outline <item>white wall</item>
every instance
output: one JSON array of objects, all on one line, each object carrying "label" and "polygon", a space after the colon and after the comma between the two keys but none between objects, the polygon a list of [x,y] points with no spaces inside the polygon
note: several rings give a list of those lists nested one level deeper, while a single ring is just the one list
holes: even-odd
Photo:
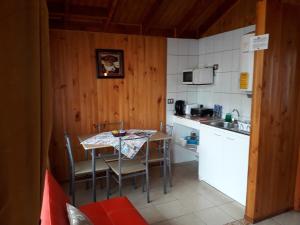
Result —
[{"label": "white wall", "polygon": [[[175,100],[184,100],[190,103],[196,103],[211,107],[215,104],[219,104],[223,106],[223,117],[228,112],[232,111],[235,107],[241,112],[241,119],[250,120],[251,108],[251,99],[243,92],[239,90],[239,68],[240,40],[242,35],[255,30],[255,25],[203,38],[198,40],[190,39],[178,39],[168,38],[167,71],[167,98],[172,98]],[[181,84],[182,74],[182,70],[195,67],[210,66],[214,64],[219,64],[219,69],[217,70],[214,84],[205,86],[199,85],[193,86]],[[167,122],[170,123],[170,115],[174,114],[174,104],[167,104]]]}]

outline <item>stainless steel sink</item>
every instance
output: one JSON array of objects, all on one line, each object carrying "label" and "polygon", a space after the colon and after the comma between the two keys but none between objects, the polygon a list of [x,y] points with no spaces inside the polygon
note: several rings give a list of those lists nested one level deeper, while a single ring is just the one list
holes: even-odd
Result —
[{"label": "stainless steel sink", "polygon": [[228,122],[220,121],[216,121],[218,122],[211,122],[210,125],[217,127],[229,129],[238,128],[237,124],[232,123]]}]

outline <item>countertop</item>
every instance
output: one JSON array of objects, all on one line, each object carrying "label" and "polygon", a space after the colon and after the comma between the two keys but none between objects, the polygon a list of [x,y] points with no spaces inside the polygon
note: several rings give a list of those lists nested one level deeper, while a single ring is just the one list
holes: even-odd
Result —
[{"label": "countertop", "polygon": [[224,119],[217,118],[213,117],[202,117],[198,116],[182,115],[174,115],[181,118],[183,118],[188,119],[199,122],[202,124],[203,124],[217,128],[234,132],[250,136],[250,132],[245,131],[237,129],[238,128],[229,128],[221,127],[210,124],[211,122],[224,121]]}]

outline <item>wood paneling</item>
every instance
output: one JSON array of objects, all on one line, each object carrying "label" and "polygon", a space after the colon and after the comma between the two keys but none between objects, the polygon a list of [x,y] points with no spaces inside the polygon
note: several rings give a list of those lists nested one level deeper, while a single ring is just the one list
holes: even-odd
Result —
[{"label": "wood paneling", "polygon": [[258,2],[258,7],[257,34],[270,33],[269,49],[263,51],[257,52],[255,62],[254,88],[252,108],[252,126],[250,148],[246,218],[252,221],[258,221],[293,208],[294,202],[295,180],[300,136],[299,133],[299,117],[300,113],[297,108],[299,104],[299,87],[300,79],[297,69],[300,65],[300,21],[295,19],[300,12],[300,7],[292,6],[288,4],[282,4],[280,0],[268,1],[262,0]]},{"label": "wood paneling", "polygon": [[300,148],[299,146],[298,159],[298,165],[296,181],[295,191],[295,195],[294,208],[295,210],[300,211]]},{"label": "wood paneling", "polygon": [[208,36],[228,31],[255,24],[256,22],[256,2],[258,1],[252,0],[239,0],[231,9],[224,14],[214,23],[213,24],[202,36]]},{"label": "wood paneling", "polygon": [[[51,160],[52,166],[58,178],[62,180],[66,178],[67,172],[67,160],[64,145],[63,132],[65,130],[70,133],[73,140],[75,159],[79,160],[83,158],[83,151],[78,142],[76,136],[88,133],[95,131],[93,125],[99,122],[125,120],[125,128],[135,128],[158,129],[160,121],[165,121],[166,109],[166,39],[157,37],[136,36],[75,31],[50,30],[50,44],[52,71],[54,79],[54,100],[55,104],[54,115],[54,122],[53,143],[51,153]],[[123,49],[125,62],[125,79],[96,79],[95,48],[102,48]]]}]

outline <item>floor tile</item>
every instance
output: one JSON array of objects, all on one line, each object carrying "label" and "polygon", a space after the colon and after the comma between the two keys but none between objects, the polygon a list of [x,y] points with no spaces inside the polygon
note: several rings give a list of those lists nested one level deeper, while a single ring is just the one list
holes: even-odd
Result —
[{"label": "floor tile", "polygon": [[244,214],[245,210],[243,206],[236,202],[231,202],[220,206],[218,207],[229,215],[236,220],[240,220],[244,218]]},{"label": "floor tile", "polygon": [[155,206],[160,213],[165,219],[169,219],[181,216],[187,214],[187,212],[183,207],[178,200],[177,200],[167,203],[156,205]]},{"label": "floor tile", "polygon": [[138,207],[138,210],[140,213],[145,219],[149,224],[151,224],[161,221],[165,220],[164,219],[164,218],[155,207],[151,205],[151,206],[139,209]]},{"label": "floor tile", "polygon": [[222,205],[226,203],[232,202],[235,201],[224,194],[218,191],[214,190],[214,191],[209,192],[203,195],[206,198],[217,206]]},{"label": "floor tile", "polygon": [[300,213],[298,212],[292,211],[290,212],[284,213],[280,215],[274,217],[273,220],[281,225],[300,225]]},{"label": "floor tile", "polygon": [[182,216],[173,219],[169,222],[173,225],[207,225],[200,219],[194,214],[189,214]]},{"label": "floor tile", "polygon": [[[167,194],[163,194],[163,181],[158,167],[150,169],[150,195],[151,203],[147,203],[146,198],[146,193],[142,193],[141,182],[141,178],[137,179],[137,189],[134,189],[130,180],[125,180],[122,189],[123,195],[128,197],[133,204],[146,220],[152,225],[222,225],[226,224],[235,225],[252,225],[242,221],[244,210],[242,206],[203,181],[199,181],[197,175],[198,170],[197,163],[186,163],[173,166],[173,187],[169,189]],[[288,212],[270,219],[254,224],[256,225],[300,225],[300,213],[292,212]],[[76,186],[76,205],[79,206],[92,202],[92,188],[87,189],[85,183],[78,183]],[[106,191],[104,186],[101,188],[100,182],[97,182],[97,201],[106,199]],[[112,185],[112,193],[111,197],[118,197],[118,187],[114,182]],[[66,194],[68,191],[68,185],[67,183],[63,185]]]},{"label": "floor tile", "polygon": [[195,212],[196,216],[197,216],[208,225],[223,225],[227,223],[235,221],[234,220],[234,219],[220,209],[216,207],[212,207],[214,208],[211,208]]},{"label": "floor tile", "polygon": [[184,208],[188,211],[192,212],[194,211],[206,209],[214,206],[214,204],[207,199],[200,195],[195,195],[192,197],[188,197],[183,199],[179,199],[180,202]]}]

